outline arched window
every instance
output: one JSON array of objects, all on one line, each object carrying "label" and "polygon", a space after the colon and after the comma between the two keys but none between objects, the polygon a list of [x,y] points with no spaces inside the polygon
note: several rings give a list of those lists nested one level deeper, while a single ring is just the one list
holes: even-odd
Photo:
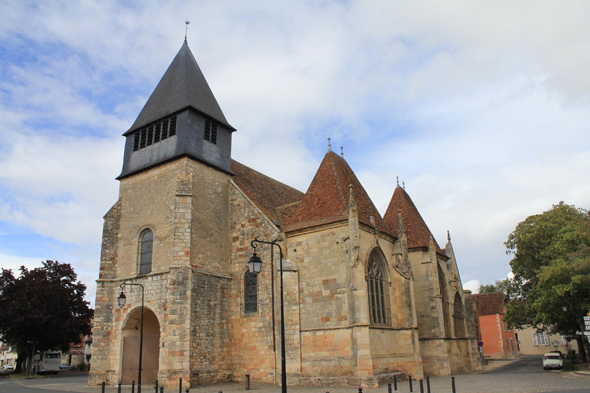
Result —
[{"label": "arched window", "polygon": [[386,325],[390,325],[390,301],[388,291],[389,284],[387,279],[387,275],[385,270],[386,264],[385,259],[379,250],[375,249],[370,254],[368,264],[367,279],[369,300],[370,322],[373,324]]},{"label": "arched window", "polygon": [[444,329],[443,336],[448,337],[451,333],[450,325],[449,308],[450,304],[449,303],[447,292],[447,285],[443,270],[442,270],[441,266],[437,262],[438,268],[438,277],[439,281],[440,293],[442,300],[442,307],[443,315]]},{"label": "arched window", "polygon": [[244,313],[257,313],[257,275],[247,271],[244,276]]},{"label": "arched window", "polygon": [[453,317],[455,337],[465,337],[464,318],[463,307],[460,295],[456,292],[454,302],[454,310]]},{"label": "arched window", "polygon": [[153,232],[148,229],[143,231],[140,237],[140,247],[139,274],[147,274],[151,272],[152,268],[152,260],[153,238]]}]

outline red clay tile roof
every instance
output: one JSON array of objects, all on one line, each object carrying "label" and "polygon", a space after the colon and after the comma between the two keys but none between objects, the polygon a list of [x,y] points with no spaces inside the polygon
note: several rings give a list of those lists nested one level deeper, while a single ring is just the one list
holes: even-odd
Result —
[{"label": "red clay tile roof", "polygon": [[478,312],[480,315],[484,315],[504,313],[503,306],[506,302],[505,295],[499,291],[495,293],[472,294],[472,299],[477,305]]},{"label": "red clay tile roof", "polygon": [[[398,219],[398,211],[401,210],[402,217],[404,226],[406,231],[408,248],[411,249],[424,247],[428,248],[431,234],[429,229],[415,206],[409,195],[401,187],[397,186],[384,216],[385,223],[393,230],[397,237]],[[433,236],[434,245],[438,254],[445,256],[447,255],[441,249]]]},{"label": "red clay tile roof", "polygon": [[233,180],[238,186],[256,205],[268,217],[275,220],[281,224],[281,215],[276,209],[282,206],[289,205],[302,200],[304,196],[302,192],[262,174],[232,159],[231,164],[231,168],[234,173]]},{"label": "red clay tile roof", "polygon": [[332,152],[328,152],[325,156],[296,213],[290,216],[285,222],[285,231],[292,231],[340,221],[348,220],[349,185],[353,185],[353,191],[359,217],[359,222],[371,226],[370,216],[374,218],[376,227],[382,232],[393,235],[393,231],[385,223],[352,170],[343,158]]}]

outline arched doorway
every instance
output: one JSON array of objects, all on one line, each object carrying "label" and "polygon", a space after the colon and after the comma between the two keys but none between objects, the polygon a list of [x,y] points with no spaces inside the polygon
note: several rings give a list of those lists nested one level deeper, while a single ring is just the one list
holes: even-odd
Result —
[{"label": "arched doorway", "polygon": [[[134,381],[137,383],[139,359],[140,336],[141,322],[141,307],[132,312],[122,330],[123,344],[121,378],[121,383],[125,385],[130,384]],[[143,336],[142,355],[142,385],[153,383],[158,379],[159,361],[159,353],[160,325],[156,316],[151,310],[144,308]]]}]

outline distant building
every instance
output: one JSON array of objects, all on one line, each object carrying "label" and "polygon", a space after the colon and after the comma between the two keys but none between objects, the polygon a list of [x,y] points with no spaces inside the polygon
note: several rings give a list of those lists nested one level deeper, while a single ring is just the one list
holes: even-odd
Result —
[{"label": "distant building", "polygon": [[530,327],[523,329],[516,329],[516,334],[518,339],[520,352],[522,354],[528,355],[535,354],[543,354],[554,350],[558,350],[564,354],[571,350],[578,352],[578,345],[576,340],[568,341],[564,336],[557,334],[550,334],[545,331]]},{"label": "distant building", "polygon": [[288,384],[332,384],[374,387],[399,373],[421,379],[425,375],[448,375],[482,369],[478,354],[471,293],[463,289],[450,239],[441,250],[404,188],[392,184],[393,195],[386,214],[382,218],[346,160],[328,149],[306,194],[268,177],[230,158],[233,128],[226,119],[185,41],[131,128],[124,134],[126,141],[118,201],[105,216],[99,277],[97,287],[90,385],[128,383],[137,377],[142,291],[137,287],[124,287],[127,302],[123,310],[116,304],[122,282],[141,284],[145,289],[142,384],[158,381],[175,387],[181,377],[186,387],[217,382],[243,380],[246,373],[255,381],[271,383],[280,381],[279,256],[275,249],[273,266],[270,246],[260,245],[256,250],[264,262],[260,276],[251,275],[246,264],[254,251],[249,243],[256,238],[279,243],[285,255],[283,263]]},{"label": "distant building", "polygon": [[16,362],[18,355],[15,348],[12,347],[8,344],[0,344],[0,369],[7,365],[12,365],[16,368]]},{"label": "distant building", "polygon": [[506,310],[506,299],[504,294],[500,292],[495,293],[473,294],[472,298],[476,305],[479,315],[479,322],[481,333],[481,339],[483,343],[483,350],[484,356],[490,356],[496,359],[506,359],[517,358],[519,354],[518,343],[515,331],[504,322],[504,318]]}]

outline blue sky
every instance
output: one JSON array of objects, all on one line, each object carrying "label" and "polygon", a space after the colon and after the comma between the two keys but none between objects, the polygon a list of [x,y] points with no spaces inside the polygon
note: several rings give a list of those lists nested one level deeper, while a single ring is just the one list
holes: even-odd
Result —
[{"label": "blue sky", "polygon": [[102,217],[116,201],[125,139],[121,135],[130,127],[183,42],[186,17],[189,21],[188,42],[227,118],[234,127],[233,158],[305,192],[327,149],[327,138],[331,138],[333,150],[343,153],[381,213],[385,211],[399,176],[440,245],[446,242],[446,230],[450,230],[464,286],[472,289],[505,277],[511,271],[503,242],[519,222],[561,201],[581,207],[590,208],[590,100],[590,28],[585,19],[590,10],[588,2],[418,1],[140,1],[0,1],[0,14],[4,15],[0,30],[0,266],[5,268],[34,267],[47,258],[71,263],[88,289],[88,300],[93,301],[100,256]]}]

